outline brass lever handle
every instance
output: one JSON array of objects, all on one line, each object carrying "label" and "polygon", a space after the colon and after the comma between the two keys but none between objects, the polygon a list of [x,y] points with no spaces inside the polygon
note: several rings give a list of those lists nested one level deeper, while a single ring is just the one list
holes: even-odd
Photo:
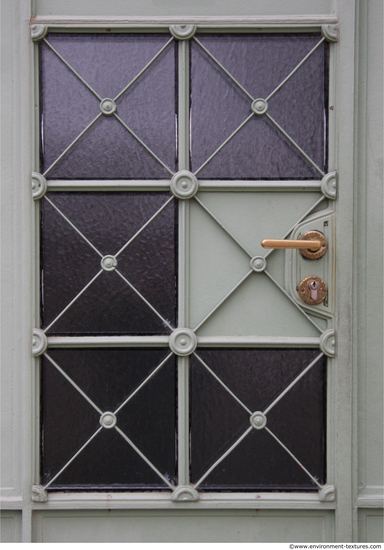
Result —
[{"label": "brass lever handle", "polygon": [[284,240],[276,239],[265,239],[260,243],[264,248],[295,249],[310,249],[316,251],[320,249],[321,245],[321,241],[311,240],[292,240],[282,239]]},{"label": "brass lever handle", "polygon": [[315,230],[311,230],[302,235],[300,239],[294,240],[290,240],[284,239],[280,240],[276,239],[264,239],[261,243],[264,248],[294,249],[299,249],[302,256],[308,259],[316,260],[322,257],[325,253],[327,249],[327,240],[322,232]]}]

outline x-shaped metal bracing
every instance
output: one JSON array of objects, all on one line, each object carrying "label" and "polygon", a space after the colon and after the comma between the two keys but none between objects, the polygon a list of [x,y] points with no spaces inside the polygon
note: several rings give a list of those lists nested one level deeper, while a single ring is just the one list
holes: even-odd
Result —
[{"label": "x-shaped metal bracing", "polygon": [[[141,389],[161,368],[173,354],[173,352],[169,353],[161,362],[124,401],[116,410],[110,413],[106,411],[102,411],[55,361],[45,352],[44,355],[50,362],[68,381],[101,416],[106,413],[110,415],[113,419],[125,406]],[[168,486],[172,491],[175,487],[170,482],[156,467],[122,430],[117,425],[113,425],[111,429],[115,429],[123,438],[136,452],[157,474]],[[54,476],[44,487],[45,490],[52,484],[99,433],[103,429],[108,428],[108,426],[101,425],[94,433],[59,471]]]}]

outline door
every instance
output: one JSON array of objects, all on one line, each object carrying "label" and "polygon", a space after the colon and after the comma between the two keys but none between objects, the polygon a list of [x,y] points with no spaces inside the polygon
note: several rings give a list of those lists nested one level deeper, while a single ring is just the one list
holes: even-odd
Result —
[{"label": "door", "polygon": [[[191,24],[131,32],[65,32],[36,25],[31,34],[38,43],[40,115],[39,120],[39,158],[33,178],[40,237],[39,299],[34,334],[34,352],[40,368],[40,412],[39,451],[34,500],[49,503],[69,493],[73,501],[95,494],[114,499],[128,498],[138,506],[141,499],[199,510],[202,506],[251,506],[256,497],[309,503],[327,511],[334,501],[332,431],[332,365],[335,352],[335,203],[337,178],[334,169],[332,99],[329,64],[337,31],[332,25],[309,31],[263,32],[255,28],[200,29]],[[260,245],[264,239],[280,239],[269,250]],[[309,239],[320,243],[299,249],[296,243]]]}]

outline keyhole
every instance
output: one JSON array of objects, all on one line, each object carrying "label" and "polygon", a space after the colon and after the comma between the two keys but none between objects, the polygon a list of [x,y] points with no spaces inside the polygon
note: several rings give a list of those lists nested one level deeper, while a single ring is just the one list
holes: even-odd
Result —
[{"label": "keyhole", "polygon": [[310,298],[313,300],[317,300],[318,294],[318,289],[320,285],[318,281],[313,280],[308,283],[308,286],[310,290]]}]

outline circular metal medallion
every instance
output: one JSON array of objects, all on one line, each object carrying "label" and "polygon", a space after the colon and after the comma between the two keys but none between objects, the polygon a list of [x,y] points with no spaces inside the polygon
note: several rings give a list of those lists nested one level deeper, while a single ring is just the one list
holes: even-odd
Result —
[{"label": "circular metal medallion", "polygon": [[112,271],[116,268],[117,264],[117,260],[114,256],[110,255],[105,255],[101,260],[101,267],[106,271]]},{"label": "circular metal medallion", "polygon": [[196,193],[198,189],[198,181],[195,175],[185,169],[174,174],[170,183],[171,191],[177,198],[182,199],[189,199],[193,197]]},{"label": "circular metal medallion", "polygon": [[183,328],[178,328],[170,335],[169,340],[169,345],[171,350],[177,355],[182,356],[186,356],[191,354],[196,349],[197,343],[197,338],[195,334],[191,329]]},{"label": "circular metal medallion", "polygon": [[253,428],[259,430],[265,427],[267,422],[267,418],[261,411],[257,411],[252,414],[250,418],[250,422]]},{"label": "circular metal medallion", "polygon": [[100,104],[100,108],[101,112],[105,115],[110,116],[116,111],[116,104],[113,100],[109,98],[106,98],[102,100]]},{"label": "circular metal medallion", "polygon": [[257,257],[252,258],[250,262],[250,265],[252,269],[256,272],[261,272],[265,270],[267,264],[266,259],[260,256],[255,256]]},{"label": "circular metal medallion", "polygon": [[112,428],[116,425],[117,419],[115,414],[111,412],[105,412],[101,415],[100,420],[100,425],[105,428],[107,429],[111,429]]},{"label": "circular metal medallion", "polygon": [[252,111],[257,115],[261,115],[266,113],[268,109],[268,104],[266,100],[261,98],[260,98],[253,100],[251,107]]}]

